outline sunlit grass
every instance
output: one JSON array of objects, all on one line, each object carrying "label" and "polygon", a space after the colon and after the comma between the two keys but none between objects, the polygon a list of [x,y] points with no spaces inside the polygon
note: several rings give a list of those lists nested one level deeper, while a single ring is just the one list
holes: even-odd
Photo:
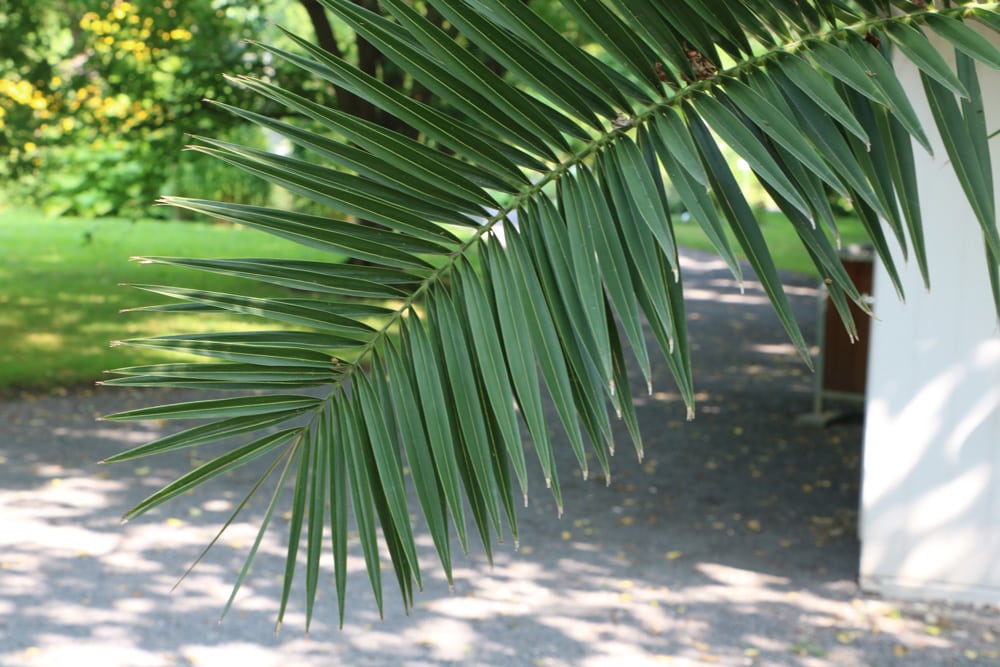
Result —
[{"label": "sunlit grass", "polygon": [[4,250],[0,278],[0,392],[44,390],[62,386],[86,384],[101,379],[107,369],[167,360],[168,354],[124,346],[110,347],[111,341],[138,337],[217,330],[243,330],[274,327],[249,318],[222,314],[212,316],[156,313],[120,313],[124,309],[164,303],[166,298],[120,285],[124,284],[171,284],[216,291],[234,291],[255,296],[288,295],[288,291],[240,279],[129,261],[133,255],[220,257],[246,257],[259,256],[319,259],[328,255],[240,227],[208,223],[110,219],[50,219],[34,211],[10,210],[0,212],[0,245]]},{"label": "sunlit grass", "polygon": [[[780,269],[818,277],[818,273],[803,245],[787,218],[780,213],[764,211],[758,214],[761,229],[776,265]],[[695,222],[682,222],[675,219],[674,228],[678,244],[685,247],[712,252],[715,250],[702,230]],[[868,238],[859,219],[846,217],[837,219],[842,248],[846,248],[850,245],[867,243]],[[745,254],[741,252],[732,235],[730,239],[738,257],[745,260]]]}]

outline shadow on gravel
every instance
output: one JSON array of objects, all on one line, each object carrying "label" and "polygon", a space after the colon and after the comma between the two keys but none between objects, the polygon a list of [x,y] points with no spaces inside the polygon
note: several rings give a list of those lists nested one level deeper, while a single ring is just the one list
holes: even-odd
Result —
[{"label": "shadow on gravel", "polygon": [[[480,548],[456,558],[454,591],[448,589],[421,521],[417,520],[426,586],[409,618],[403,615],[388,562],[384,564],[386,611],[380,621],[359,552],[352,555],[345,629],[338,630],[336,604],[329,573],[306,637],[300,578],[281,634],[274,633],[285,553],[286,516],[277,518],[246,584],[225,622],[218,621],[272,489],[267,487],[177,590],[170,590],[256,480],[253,469],[240,470],[133,523],[119,524],[122,512],[195,463],[185,454],[139,463],[98,466],[94,461],[157,436],[157,427],[117,426],[93,421],[98,415],[169,399],[160,394],[108,390],[0,404],[0,665],[204,666],[367,665],[627,666],[660,665],[947,665],[963,659],[997,663],[995,617],[987,610],[881,601],[863,597],[856,587],[856,524],[861,428],[857,419],[822,429],[795,424],[812,407],[812,376],[789,344],[760,290],[749,280],[744,293],[711,257],[686,258],[688,314],[700,411],[690,424],[664,365],[649,396],[637,375],[634,389],[646,443],[641,462],[622,428],[610,482],[598,473],[583,481],[568,446],[559,448],[565,510],[561,519],[539,476],[531,478],[531,506],[520,514],[520,551],[507,536],[491,568]],[[817,293],[807,282],[790,278],[789,294],[808,340],[814,336]]]}]

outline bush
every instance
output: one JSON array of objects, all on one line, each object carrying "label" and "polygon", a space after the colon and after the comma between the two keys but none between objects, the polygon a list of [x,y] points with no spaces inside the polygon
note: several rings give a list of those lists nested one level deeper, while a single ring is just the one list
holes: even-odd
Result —
[{"label": "bush", "polygon": [[[157,193],[255,205],[267,205],[271,196],[271,187],[219,160],[201,153],[186,151],[176,156],[176,164],[171,181],[165,189],[161,188]],[[224,140],[253,148],[265,149],[269,148],[267,139],[257,127],[248,126],[235,129],[227,134]],[[177,215],[178,210],[163,210],[157,212],[163,215]]]},{"label": "bush", "polygon": [[37,204],[48,216],[72,215],[98,217],[116,214],[131,216],[145,216],[159,184],[147,165],[156,161],[150,154],[150,147],[118,139],[98,139],[87,145],[50,146],[37,149],[38,156],[33,170],[12,184],[10,193],[16,202]]},{"label": "bush", "polygon": [[[269,189],[245,174],[203,154],[175,151],[172,142],[161,141],[141,142],[118,138],[98,138],[85,145],[58,145],[34,147],[33,169],[8,185],[7,194],[14,202],[36,206],[49,216],[106,217],[174,217],[177,212],[152,206],[156,199],[163,193],[261,205],[268,203]],[[266,147],[266,141],[258,129],[243,127],[229,133],[227,140],[258,148]],[[164,173],[168,174],[168,183],[163,182]]]}]

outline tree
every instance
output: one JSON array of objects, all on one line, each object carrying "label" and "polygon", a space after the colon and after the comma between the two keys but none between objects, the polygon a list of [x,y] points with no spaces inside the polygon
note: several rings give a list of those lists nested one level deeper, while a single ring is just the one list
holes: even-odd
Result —
[{"label": "tree", "polygon": [[[607,471],[611,408],[629,425],[636,449],[642,450],[624,367],[627,347],[650,381],[649,358],[640,329],[641,317],[649,322],[692,418],[695,410],[681,283],[664,178],[739,279],[741,270],[726,235],[727,226],[742,247],[795,347],[810,361],[756,221],[719,149],[722,141],[744,158],[801,238],[850,330],[849,299],[867,309],[839,262],[828,194],[833,191],[851,199],[891,277],[899,284],[889,239],[908,250],[927,274],[911,142],[927,148],[927,138],[892,70],[892,49],[915,62],[953,165],[983,229],[998,312],[1000,252],[976,61],[1000,68],[1000,53],[969,26],[1000,32],[998,3],[857,0],[706,2],[662,3],[651,0],[563,0],[564,7],[608,54],[607,62],[571,43],[518,0],[428,0],[455,36],[402,0],[382,0],[388,19],[345,0],[320,0],[444,104],[439,108],[411,99],[301,38],[295,51],[263,46],[264,50],[352,93],[415,129],[418,139],[326,107],[258,79],[239,77],[240,85],[317,123],[322,132],[232,108],[237,115],[290,138],[311,156],[303,160],[203,138],[198,149],[337,212],[380,223],[373,229],[334,216],[170,197],[170,205],[245,225],[337,254],[330,262],[282,262],[264,259],[144,258],[154,262],[240,276],[300,290],[294,297],[267,300],[166,286],[140,286],[172,299],[158,311],[233,312],[297,328],[134,339],[126,344],[199,354],[205,361],[125,368],[105,384],[234,390],[236,395],[111,414],[113,420],[200,418],[205,423],[109,458],[115,462],[253,433],[252,437],[148,497],[128,514],[134,517],[252,458],[271,456],[278,485],[293,484],[286,582],[291,582],[301,541],[306,552],[307,619],[312,608],[325,529],[332,532],[336,585],[343,594],[349,502],[380,608],[377,529],[381,531],[408,605],[420,580],[402,473],[405,460],[444,570],[451,578],[450,532],[467,548],[473,531],[489,555],[505,519],[516,538],[516,505],[526,495],[522,419],[557,503],[562,498],[541,409],[542,393],[550,395],[584,474],[589,446]],[[929,31],[955,47],[955,70],[929,45]],[[468,43],[502,67],[503,77],[464,47]],[[471,509],[474,531],[467,530],[463,497]],[[356,267],[339,260],[345,255],[371,264]]]},{"label": "tree", "polygon": [[7,158],[2,172],[8,184],[16,181],[25,198],[55,212],[101,215],[145,210],[173,175],[171,166],[189,131],[223,134],[234,125],[232,116],[203,105],[206,96],[249,105],[253,100],[238,97],[217,72],[218,66],[234,74],[259,70],[258,54],[241,41],[264,28],[264,19],[251,8],[225,12],[206,1],[140,0],[96,3],[72,1],[66,2],[9,3],[6,14],[11,24],[4,32],[12,36],[0,56],[5,67],[0,86],[0,149]]},{"label": "tree", "polygon": [[[232,115],[203,102],[208,98],[282,118],[288,109],[228,84],[221,74],[238,75],[258,71],[266,79],[324,104],[335,102],[341,110],[396,130],[404,129],[402,122],[340,86],[316,85],[297,68],[269,59],[245,40],[265,33],[279,44],[283,37],[264,20],[268,14],[301,30],[311,27],[316,44],[409,95],[422,96],[427,92],[362,37],[348,34],[317,0],[286,2],[264,0],[222,4],[206,0],[115,0],[101,3],[45,0],[28,4],[22,0],[9,0],[0,6],[0,21],[8,37],[0,48],[0,152],[6,157],[0,175],[22,198],[51,212],[85,215],[145,214],[166,181],[174,192],[186,190],[186,172],[198,171],[195,181],[204,184],[207,161],[190,156],[179,164],[176,158],[191,132],[221,137],[248,126]],[[359,5],[377,11],[376,0],[354,0]],[[238,178],[225,189],[238,190]],[[212,195],[233,197],[229,192]]]}]

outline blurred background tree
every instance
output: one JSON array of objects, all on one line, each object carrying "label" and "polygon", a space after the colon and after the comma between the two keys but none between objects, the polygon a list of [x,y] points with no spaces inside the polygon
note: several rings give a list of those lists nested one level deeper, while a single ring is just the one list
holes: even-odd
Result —
[{"label": "blurred background tree", "polygon": [[[238,173],[205,156],[181,151],[189,134],[201,134],[257,146],[267,145],[269,138],[239,119],[203,101],[206,97],[270,115],[284,112],[276,108],[262,108],[259,96],[245,95],[221,76],[245,74],[274,81],[324,103],[333,95],[341,110],[397,130],[399,121],[382,113],[361,98],[311,81],[247,42],[247,38],[287,47],[288,41],[272,21],[312,40],[327,51],[358,64],[362,70],[421,100],[425,94],[368,43],[334,21],[316,0],[0,0],[0,157],[0,176],[6,200],[32,205],[54,215],[103,216],[175,215],[174,211],[151,209],[150,204],[161,194],[188,194],[229,201],[261,203],[271,195]],[[558,3],[553,0],[536,0],[553,19],[559,15]],[[359,5],[378,10],[378,0],[355,0]],[[560,17],[566,33],[577,29],[567,17]]]},{"label": "blurred background tree", "polygon": [[51,212],[84,215],[132,214],[145,210],[166,184],[173,187],[185,176],[177,155],[187,133],[217,133],[225,137],[237,123],[201,102],[205,96],[235,101],[239,93],[219,77],[220,70],[238,73],[261,70],[265,63],[242,40],[264,26],[259,6],[225,7],[206,0],[145,0],[105,2],[74,0],[6,0],[6,11],[0,12],[4,39],[0,87],[0,149],[5,155],[2,175],[10,195]]},{"label": "blurred background tree", "polygon": [[[176,215],[174,211],[151,209],[150,204],[161,194],[188,194],[223,200],[261,203],[271,195],[238,173],[201,154],[180,152],[190,134],[213,136],[248,145],[265,146],[270,139],[230,114],[204,102],[207,97],[269,115],[283,113],[225,81],[222,74],[246,74],[280,83],[325,104],[332,96],[343,111],[397,130],[398,122],[358,97],[315,82],[245,41],[249,38],[285,47],[290,43],[271,21],[313,40],[327,51],[358,64],[361,69],[413,97],[424,98],[423,92],[399,70],[387,64],[378,51],[331,18],[316,0],[0,0],[0,152],[0,176],[6,200],[36,206],[53,215],[114,216]],[[536,0],[552,13],[559,7],[553,0]],[[356,0],[357,4],[378,10],[377,0]],[[566,20],[567,32],[575,28]]]}]

